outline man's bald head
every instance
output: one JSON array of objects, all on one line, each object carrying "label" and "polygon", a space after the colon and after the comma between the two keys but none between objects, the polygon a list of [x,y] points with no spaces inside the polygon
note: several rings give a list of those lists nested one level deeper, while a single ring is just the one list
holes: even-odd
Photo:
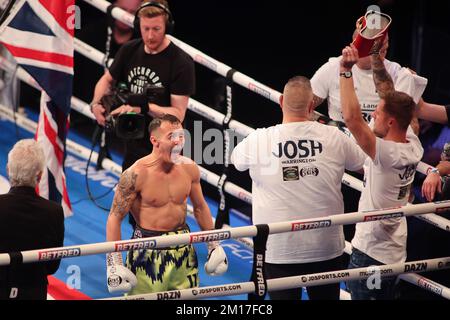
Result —
[{"label": "man's bald head", "polygon": [[307,115],[309,112],[309,107],[313,99],[313,94],[311,85],[310,80],[305,77],[301,76],[297,76],[290,79],[284,88],[283,96],[283,109],[289,112],[301,115]]}]

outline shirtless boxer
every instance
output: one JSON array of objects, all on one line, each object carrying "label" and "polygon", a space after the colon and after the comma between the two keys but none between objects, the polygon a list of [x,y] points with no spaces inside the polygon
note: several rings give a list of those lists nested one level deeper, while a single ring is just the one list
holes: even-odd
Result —
[{"label": "shirtless boxer", "polygon": [[[202,193],[199,168],[193,161],[180,155],[184,142],[184,132],[180,122],[176,117],[168,114],[160,118],[155,118],[149,125],[150,139],[154,149],[151,154],[139,160],[122,174],[115,195],[107,224],[107,241],[121,240],[121,222],[130,211],[137,223],[132,239],[165,235],[182,234],[190,232],[186,222],[187,198],[190,197],[194,208],[194,215],[201,229],[206,230],[214,229],[211,213]],[[184,245],[161,249],[148,249],[129,251],[127,256],[126,267],[123,265],[121,252],[107,253],[107,266],[108,288],[111,293],[129,291],[130,295],[183,289],[197,287],[199,283],[197,255],[192,245]],[[205,265],[206,273],[213,275],[220,275],[227,270],[227,259],[223,248],[216,242],[208,242],[208,260]]]}]

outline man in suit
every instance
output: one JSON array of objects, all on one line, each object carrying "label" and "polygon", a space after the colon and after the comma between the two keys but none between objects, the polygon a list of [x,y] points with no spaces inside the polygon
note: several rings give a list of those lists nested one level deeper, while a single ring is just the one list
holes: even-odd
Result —
[{"label": "man in suit", "polygon": [[[64,216],[62,207],[58,204],[40,197],[35,193],[35,188],[39,181],[45,167],[45,160],[43,151],[37,142],[31,139],[25,139],[16,143],[8,155],[7,171],[11,187],[8,193],[0,196],[0,253],[13,253],[22,251],[63,246],[64,234]],[[47,296],[47,276],[56,272],[60,264],[60,260],[27,264],[17,263],[14,258],[10,266],[0,266],[0,299],[45,300]]]}]

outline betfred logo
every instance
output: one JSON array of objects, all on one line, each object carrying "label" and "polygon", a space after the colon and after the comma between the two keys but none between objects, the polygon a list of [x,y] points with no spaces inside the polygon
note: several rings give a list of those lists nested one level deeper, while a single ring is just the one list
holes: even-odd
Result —
[{"label": "betfred logo", "polygon": [[124,242],[126,243],[115,244],[115,251],[124,251],[135,250],[150,249],[156,247],[156,241],[154,240],[142,240],[144,241],[134,242]]},{"label": "betfred logo", "polygon": [[251,203],[252,202],[252,198],[248,194],[243,192],[239,192],[238,197],[240,199],[248,203]]},{"label": "betfred logo", "polygon": [[208,242],[212,241],[216,241],[230,239],[232,234],[228,231],[220,231],[222,232],[217,232],[206,234],[204,234],[190,235],[190,243]]},{"label": "betfred logo", "polygon": [[264,256],[261,254],[257,254],[256,257],[256,269],[257,289],[258,295],[259,297],[263,297],[266,293],[266,288],[264,275],[263,271],[264,263]]},{"label": "betfred logo", "polygon": [[297,223],[292,223],[292,231],[310,230],[322,228],[326,228],[331,226],[331,220],[324,220],[320,221],[307,222]]},{"label": "betfred logo", "polygon": [[442,295],[442,287],[439,286],[433,283],[422,278],[418,280],[418,285],[424,288],[429,291],[434,293],[438,295]]},{"label": "betfred logo", "polygon": [[81,249],[79,248],[70,248],[72,249],[53,250],[45,251],[41,251],[38,253],[39,261],[47,261],[54,260],[62,258],[73,257],[80,256],[81,254]]},{"label": "betfred logo", "polygon": [[271,95],[271,93],[267,90],[258,86],[257,85],[253,83],[249,83],[248,88],[249,90],[259,94],[267,98],[268,99],[270,99]]},{"label": "betfred logo", "polygon": [[200,64],[201,64],[205,66],[214,71],[218,70],[217,69],[217,64],[211,61],[200,55],[195,55],[194,60]]},{"label": "betfred logo", "polygon": [[446,206],[448,207],[436,208],[435,212],[437,213],[435,214],[439,214],[444,213],[450,211],[450,206]]},{"label": "betfred logo", "polygon": [[403,212],[399,212],[397,213],[386,214],[380,215],[373,215],[365,216],[363,221],[365,222],[376,221],[393,218],[399,218],[404,216],[404,214]]}]

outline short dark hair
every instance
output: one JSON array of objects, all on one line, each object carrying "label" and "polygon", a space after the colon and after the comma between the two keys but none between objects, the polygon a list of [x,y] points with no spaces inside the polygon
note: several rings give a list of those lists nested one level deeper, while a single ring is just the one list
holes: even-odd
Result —
[{"label": "short dark hair", "polygon": [[303,76],[295,76],[289,80],[285,86],[283,91],[284,99],[284,105],[293,112],[308,112],[309,103],[313,100],[313,93],[310,81],[309,79]]},{"label": "short dark hair", "polygon": [[416,104],[412,98],[408,95],[402,92],[397,91],[393,91],[388,93],[383,96],[383,100],[385,101],[385,105],[384,109],[386,113],[395,118],[398,123],[400,128],[406,131],[411,122],[413,117]]},{"label": "short dark hair", "polygon": [[[169,19],[169,15],[166,12],[166,11],[156,6],[148,6],[143,9],[139,10],[138,15],[139,18],[145,17],[150,18],[163,15],[166,19],[166,23]],[[158,3],[169,10],[169,6],[167,1],[165,0],[146,0],[142,2],[141,7],[142,7],[147,3],[151,2],[152,3]]]},{"label": "short dark hair", "polygon": [[168,122],[172,124],[181,124],[181,122],[176,116],[169,114],[164,114],[162,117],[154,118],[150,123],[148,127],[149,134],[151,135],[156,129],[160,128],[162,123],[164,122]]}]

